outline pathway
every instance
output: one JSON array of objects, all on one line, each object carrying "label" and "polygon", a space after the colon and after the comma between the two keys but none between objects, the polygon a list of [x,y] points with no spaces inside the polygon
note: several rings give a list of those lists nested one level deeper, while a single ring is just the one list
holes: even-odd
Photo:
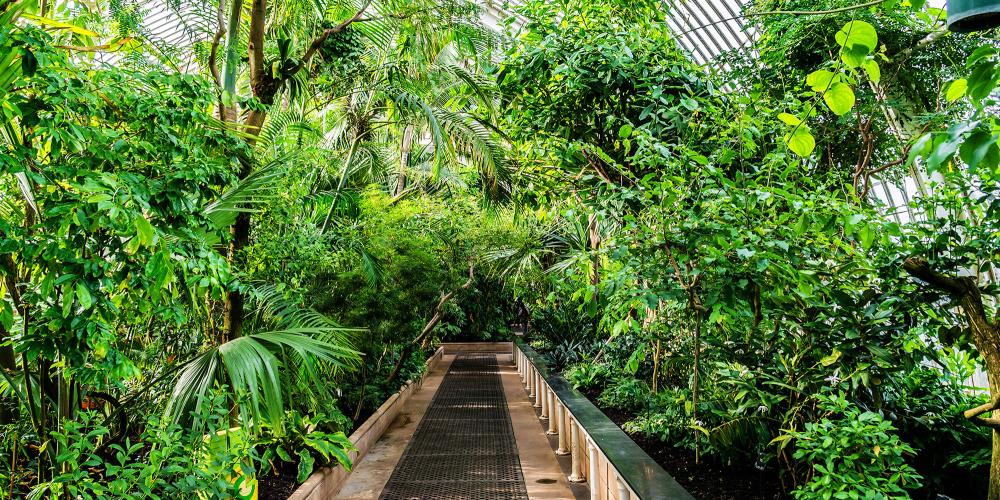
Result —
[{"label": "pathway", "polygon": [[358,463],[337,498],[346,500],[447,499],[491,500],[540,499],[572,499],[582,497],[580,487],[571,488],[566,479],[565,465],[557,461],[543,427],[526,394],[509,356],[501,363],[495,354],[469,354],[446,357],[428,377],[419,391],[414,394],[392,426],[366,456]]}]

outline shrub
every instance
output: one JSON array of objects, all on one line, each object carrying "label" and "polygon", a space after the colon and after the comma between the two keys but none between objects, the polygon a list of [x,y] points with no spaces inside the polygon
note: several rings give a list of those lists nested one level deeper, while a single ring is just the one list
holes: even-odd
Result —
[{"label": "shrub", "polygon": [[599,398],[599,402],[603,405],[631,411],[636,411],[644,407],[649,400],[651,395],[649,386],[643,381],[630,377],[619,377],[612,380],[608,387],[604,390]]},{"label": "shrub", "polygon": [[610,370],[607,365],[588,362],[581,362],[570,367],[565,373],[566,379],[577,389],[589,390],[598,388],[604,386],[610,375]]},{"label": "shrub", "polygon": [[785,434],[796,439],[794,458],[812,464],[813,474],[810,480],[793,491],[796,499],[830,498],[892,498],[908,496],[907,490],[919,487],[922,477],[904,461],[903,454],[913,454],[913,449],[896,435],[892,424],[876,413],[861,410],[847,401],[843,394],[833,396],[817,395],[821,408],[841,417],[836,419],[825,418],[817,422],[806,423],[804,431]]}]

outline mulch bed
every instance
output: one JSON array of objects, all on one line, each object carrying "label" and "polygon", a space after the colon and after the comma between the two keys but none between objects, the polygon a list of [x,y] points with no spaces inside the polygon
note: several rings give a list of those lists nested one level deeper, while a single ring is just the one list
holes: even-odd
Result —
[{"label": "mulch bed", "polygon": [[[784,493],[776,471],[766,469],[762,471],[757,469],[751,464],[727,464],[704,458],[695,465],[694,454],[689,450],[676,448],[655,439],[651,439],[638,434],[627,433],[645,452],[681,484],[690,494],[699,499],[728,500],[783,500],[791,497]],[[631,412],[617,408],[605,407],[597,402],[598,391],[581,391],[611,419],[619,427],[636,416]]]},{"label": "mulch bed", "polygon": [[286,500],[299,486],[296,481],[296,477],[297,473],[294,467],[290,464],[283,463],[279,468],[276,475],[273,471],[266,475],[259,477],[258,487],[259,497],[260,500]]}]

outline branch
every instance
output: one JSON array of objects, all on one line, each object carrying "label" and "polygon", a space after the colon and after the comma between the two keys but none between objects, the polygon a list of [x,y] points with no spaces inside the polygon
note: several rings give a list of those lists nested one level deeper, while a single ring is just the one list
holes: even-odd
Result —
[{"label": "branch", "polygon": [[757,17],[772,15],[795,15],[799,16],[822,15],[838,13],[875,6],[884,2],[887,0],[872,0],[867,2],[855,5],[826,10],[811,11],[805,10],[779,10],[753,13],[749,13],[722,19],[692,28],[688,30],[676,34],[677,37],[699,30],[727,22],[744,18]]},{"label": "branch", "polygon": [[1000,409],[1000,394],[993,396],[992,400],[974,408],[964,411],[963,414],[965,418],[972,420],[987,412]]},{"label": "branch", "polygon": [[288,74],[293,75],[297,73],[311,58],[315,53],[331,35],[341,32],[354,22],[359,21],[364,13],[371,4],[373,0],[366,0],[365,4],[350,18],[336,26],[325,30],[315,39],[311,43],[301,60]]},{"label": "branch", "polygon": [[955,277],[938,272],[932,269],[926,259],[919,257],[912,257],[905,260],[903,264],[903,268],[908,274],[925,282],[936,288],[946,291],[957,297],[961,297],[967,294],[972,290],[969,288],[976,285],[969,283],[969,278]]},{"label": "branch", "polygon": [[977,417],[971,420],[978,425],[982,425],[991,428],[995,430],[1000,431],[1000,419],[996,418]]},{"label": "branch", "polygon": [[216,14],[218,26],[212,40],[208,64],[217,86],[222,87],[222,80],[217,63],[217,53],[222,37],[225,33],[224,6],[224,2],[220,0],[218,6]]}]

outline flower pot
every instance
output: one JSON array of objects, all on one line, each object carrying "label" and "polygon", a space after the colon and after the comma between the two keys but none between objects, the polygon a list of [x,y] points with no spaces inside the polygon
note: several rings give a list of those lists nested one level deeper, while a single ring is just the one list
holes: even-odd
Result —
[{"label": "flower pot", "polygon": [[948,29],[954,32],[972,32],[985,30],[1000,26],[1000,0],[947,0],[947,9]]}]

